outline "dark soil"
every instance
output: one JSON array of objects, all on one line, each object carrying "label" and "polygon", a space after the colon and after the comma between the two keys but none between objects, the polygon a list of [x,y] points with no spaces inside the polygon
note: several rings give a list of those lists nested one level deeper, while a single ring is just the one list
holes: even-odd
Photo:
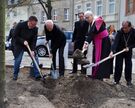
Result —
[{"label": "dark soil", "polygon": [[[14,108],[28,108],[23,106],[25,104],[20,101],[18,97],[24,95],[28,95],[36,98],[40,95],[42,95],[46,97],[55,107],[56,108],[135,108],[135,103],[134,105],[135,99],[135,87],[130,88],[125,85],[125,82],[123,78],[122,79],[121,85],[116,86],[111,83],[112,82],[107,82],[96,80],[90,78],[86,78],[86,77],[82,75],[78,76],[77,75],[62,77],[57,80],[54,80],[48,77],[45,81],[44,83],[41,81],[37,81],[27,76],[29,76],[29,69],[27,69],[23,68],[19,74],[19,78],[17,81],[13,81],[12,78],[12,68],[7,67],[6,74],[6,92],[8,100],[7,103],[8,107],[11,108],[10,106],[16,105],[16,107]],[[31,108],[35,108],[33,107],[28,107]],[[41,108],[40,105],[39,108]],[[134,77],[133,80],[135,79]]]}]

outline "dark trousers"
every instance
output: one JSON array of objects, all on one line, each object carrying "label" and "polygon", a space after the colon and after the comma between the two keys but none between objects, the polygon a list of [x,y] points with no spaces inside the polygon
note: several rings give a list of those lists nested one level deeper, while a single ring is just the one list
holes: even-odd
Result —
[{"label": "dark trousers", "polygon": [[[73,59],[73,73],[77,73],[77,68],[78,66],[77,59]],[[74,46],[74,51],[77,49],[82,50],[83,44],[81,43],[75,43]],[[81,72],[82,74],[86,74],[86,69],[82,67],[84,66],[82,64],[81,66]],[[84,43],[84,42],[83,41],[83,43]],[[86,54],[85,55],[86,57]]]},{"label": "dark trousers", "polygon": [[56,71],[56,55],[57,49],[59,52],[59,73],[60,75],[64,75],[65,67],[64,58],[64,54],[63,56],[64,52],[64,48],[66,43],[64,43],[58,48],[53,48],[52,51],[52,57],[53,55],[52,59],[54,68]]},{"label": "dark trousers", "polygon": [[125,60],[125,71],[124,69],[125,74],[125,78],[127,82],[130,82],[132,79],[132,51],[131,50],[128,52],[126,52],[117,56],[116,55],[115,68],[114,78],[115,82],[119,82],[121,78],[123,67],[123,60]]}]

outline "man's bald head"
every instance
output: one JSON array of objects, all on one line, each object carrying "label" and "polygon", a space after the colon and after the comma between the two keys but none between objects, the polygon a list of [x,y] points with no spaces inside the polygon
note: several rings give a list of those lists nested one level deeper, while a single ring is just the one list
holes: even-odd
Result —
[{"label": "man's bald head", "polygon": [[53,29],[54,24],[52,20],[46,20],[45,23],[45,25],[48,31],[52,31]]}]

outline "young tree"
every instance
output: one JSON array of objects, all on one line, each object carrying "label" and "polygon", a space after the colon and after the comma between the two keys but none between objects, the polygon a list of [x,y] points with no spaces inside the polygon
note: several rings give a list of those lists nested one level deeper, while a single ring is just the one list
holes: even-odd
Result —
[{"label": "young tree", "polygon": [[5,0],[0,0],[0,16],[1,14],[0,21],[0,108],[5,108],[4,102],[5,92],[5,37],[4,39],[5,35],[4,37],[5,33]]}]

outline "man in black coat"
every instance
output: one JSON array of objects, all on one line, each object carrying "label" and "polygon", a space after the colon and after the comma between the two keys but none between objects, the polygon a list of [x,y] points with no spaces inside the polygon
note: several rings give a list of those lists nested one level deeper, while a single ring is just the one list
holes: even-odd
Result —
[{"label": "man in black coat", "polygon": [[17,24],[15,21],[13,24],[13,26],[10,30],[8,39],[6,40],[9,42],[11,38],[11,49],[14,57],[14,38],[13,40],[15,28]]},{"label": "man in black coat", "polygon": [[[87,37],[85,37],[87,32],[88,32],[89,23],[85,20],[84,19],[84,14],[85,13],[82,12],[78,13],[79,21],[77,21],[76,20],[73,34],[72,43],[73,41],[74,51],[77,49],[83,50],[82,49],[83,45],[86,38]],[[77,73],[77,60],[75,59],[73,59],[73,69],[72,73]],[[81,71],[84,75],[86,72],[86,70],[82,68],[84,67],[81,66]]]},{"label": "man in black coat", "polygon": [[60,76],[64,76],[64,74],[65,66],[63,52],[64,54],[64,49],[66,42],[66,37],[62,30],[60,30],[60,28],[56,25],[54,24],[52,20],[46,20],[44,28],[45,30],[46,38],[47,42],[46,45],[50,39],[51,40],[51,44],[52,58],[54,69],[56,69],[56,53],[58,49],[59,51],[59,72]]},{"label": "man in black coat", "polygon": [[[27,47],[25,46],[29,45],[31,50],[32,50],[31,55],[33,55],[38,63],[38,59],[34,50],[35,50],[36,43],[37,39],[38,28],[36,26],[38,20],[37,19],[35,16],[30,16],[28,20],[29,21],[26,21],[18,23],[15,29],[14,36],[14,54],[15,58],[14,65],[14,75],[13,80],[17,80],[19,71],[19,69],[21,62],[24,51],[27,51],[28,53]],[[38,79],[41,77],[38,70],[33,62],[34,66],[33,64],[34,74],[35,78]]]},{"label": "man in black coat", "polygon": [[118,83],[119,85],[119,82],[121,78],[123,67],[123,60],[125,60],[125,78],[127,82],[127,86],[131,86],[132,85],[131,80],[132,82],[132,59],[131,61],[132,57],[132,49],[135,48],[135,29],[132,28],[131,22],[127,21],[123,21],[122,26],[122,27],[117,33],[114,43],[112,47],[112,51],[110,55],[111,55],[116,52],[118,52],[124,49],[125,48],[126,48],[126,52],[123,53],[117,56],[116,55],[115,68],[114,79],[117,85]]}]

